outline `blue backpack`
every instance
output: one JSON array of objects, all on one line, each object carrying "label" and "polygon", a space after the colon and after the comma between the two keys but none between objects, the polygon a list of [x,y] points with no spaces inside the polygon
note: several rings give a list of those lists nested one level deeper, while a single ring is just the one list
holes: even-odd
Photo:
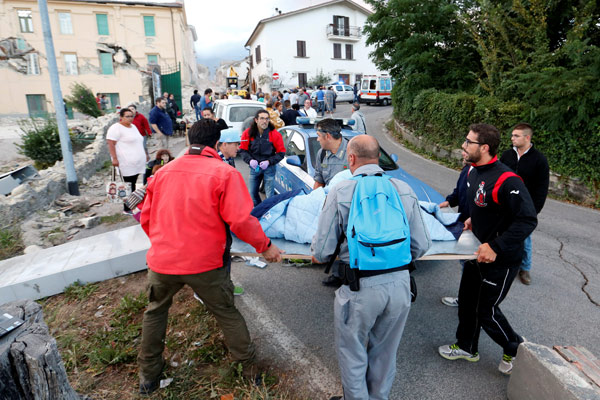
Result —
[{"label": "blue backpack", "polygon": [[410,249],[410,232],[407,217],[399,195],[388,175],[382,174],[375,175],[359,175],[352,178],[357,181],[355,188],[349,213],[346,235],[350,258],[350,268],[369,271],[391,269],[408,265],[412,260]]}]

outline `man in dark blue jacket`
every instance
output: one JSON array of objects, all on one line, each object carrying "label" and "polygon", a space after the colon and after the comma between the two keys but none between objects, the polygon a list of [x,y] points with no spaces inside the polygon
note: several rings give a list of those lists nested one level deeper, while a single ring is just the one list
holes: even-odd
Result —
[{"label": "man in dark blue jacket", "polygon": [[[549,166],[546,157],[538,150],[533,145],[531,141],[533,130],[530,124],[524,123],[520,123],[513,128],[511,139],[514,148],[505,151],[501,156],[500,161],[509,167],[521,177],[532,198],[537,214],[540,213],[544,205],[548,193],[549,181]],[[525,250],[518,277],[522,283],[526,285],[530,285],[531,281],[530,271],[532,262],[532,250],[531,235],[524,241]]]},{"label": "man in dark blue jacket", "polygon": [[155,100],[155,105],[150,112],[149,117],[149,121],[153,131],[157,134],[158,139],[160,139],[162,149],[168,149],[169,139],[173,134],[173,128],[172,121],[166,111],[167,101],[164,97],[160,97]]},{"label": "man in dark blue jacket", "polygon": [[503,355],[498,368],[503,374],[510,374],[519,344],[525,340],[513,330],[499,306],[506,296],[514,279],[517,275],[524,251],[523,242],[537,226],[537,216],[532,200],[521,178],[499,161],[496,155],[500,140],[500,133],[495,127],[485,124],[475,124],[470,126],[470,130],[462,147],[467,154],[466,161],[471,163],[473,167],[468,173],[467,184],[467,197],[470,209],[470,218],[465,221],[465,228],[471,229],[481,244],[475,253],[477,259],[466,261],[459,289],[459,323],[456,334],[456,343],[439,347],[438,351],[441,356],[449,360],[464,359],[471,362],[479,361],[478,347],[479,335],[482,328],[497,343],[503,348]]}]

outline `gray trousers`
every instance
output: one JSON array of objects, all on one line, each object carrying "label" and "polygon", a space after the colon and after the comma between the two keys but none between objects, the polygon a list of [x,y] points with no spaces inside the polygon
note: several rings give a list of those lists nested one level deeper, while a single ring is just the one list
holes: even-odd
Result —
[{"label": "gray trousers", "polygon": [[353,293],[347,285],[341,286],[336,292],[334,307],[334,330],[336,349],[344,393],[344,400],[387,400],[395,377],[397,351],[410,308],[410,287],[408,270],[389,273],[360,279],[360,290]]}]

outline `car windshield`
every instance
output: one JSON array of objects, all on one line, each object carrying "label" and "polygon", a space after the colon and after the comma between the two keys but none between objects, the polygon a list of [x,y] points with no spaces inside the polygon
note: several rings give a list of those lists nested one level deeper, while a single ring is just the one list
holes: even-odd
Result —
[{"label": "car windshield", "polygon": [[[380,146],[380,152],[379,165],[384,171],[388,171],[397,169],[398,167],[388,154]],[[316,137],[312,137],[308,139],[309,143],[309,148],[312,165],[315,169],[317,160],[316,157],[317,153],[320,148],[319,144]]]},{"label": "car windshield", "polygon": [[251,116],[253,117],[259,109],[262,109],[262,107],[256,106],[232,106],[230,110],[229,117],[229,122],[243,122],[247,118]]}]

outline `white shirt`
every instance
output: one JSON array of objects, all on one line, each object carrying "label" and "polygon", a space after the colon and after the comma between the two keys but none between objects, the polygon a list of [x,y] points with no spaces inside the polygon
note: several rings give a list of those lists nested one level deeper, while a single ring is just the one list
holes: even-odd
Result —
[{"label": "white shirt", "polygon": [[299,111],[301,114],[310,118],[317,118],[317,112],[312,107],[307,110],[304,108],[300,109]]},{"label": "white shirt", "polygon": [[298,104],[298,94],[294,93],[292,93],[289,95],[290,105],[297,104]]},{"label": "white shirt", "polygon": [[137,174],[144,173],[146,162],[146,155],[143,144],[143,138],[134,124],[128,128],[119,123],[114,123],[108,130],[106,139],[116,141],[116,153],[119,164],[119,168],[123,176],[133,176]]}]

